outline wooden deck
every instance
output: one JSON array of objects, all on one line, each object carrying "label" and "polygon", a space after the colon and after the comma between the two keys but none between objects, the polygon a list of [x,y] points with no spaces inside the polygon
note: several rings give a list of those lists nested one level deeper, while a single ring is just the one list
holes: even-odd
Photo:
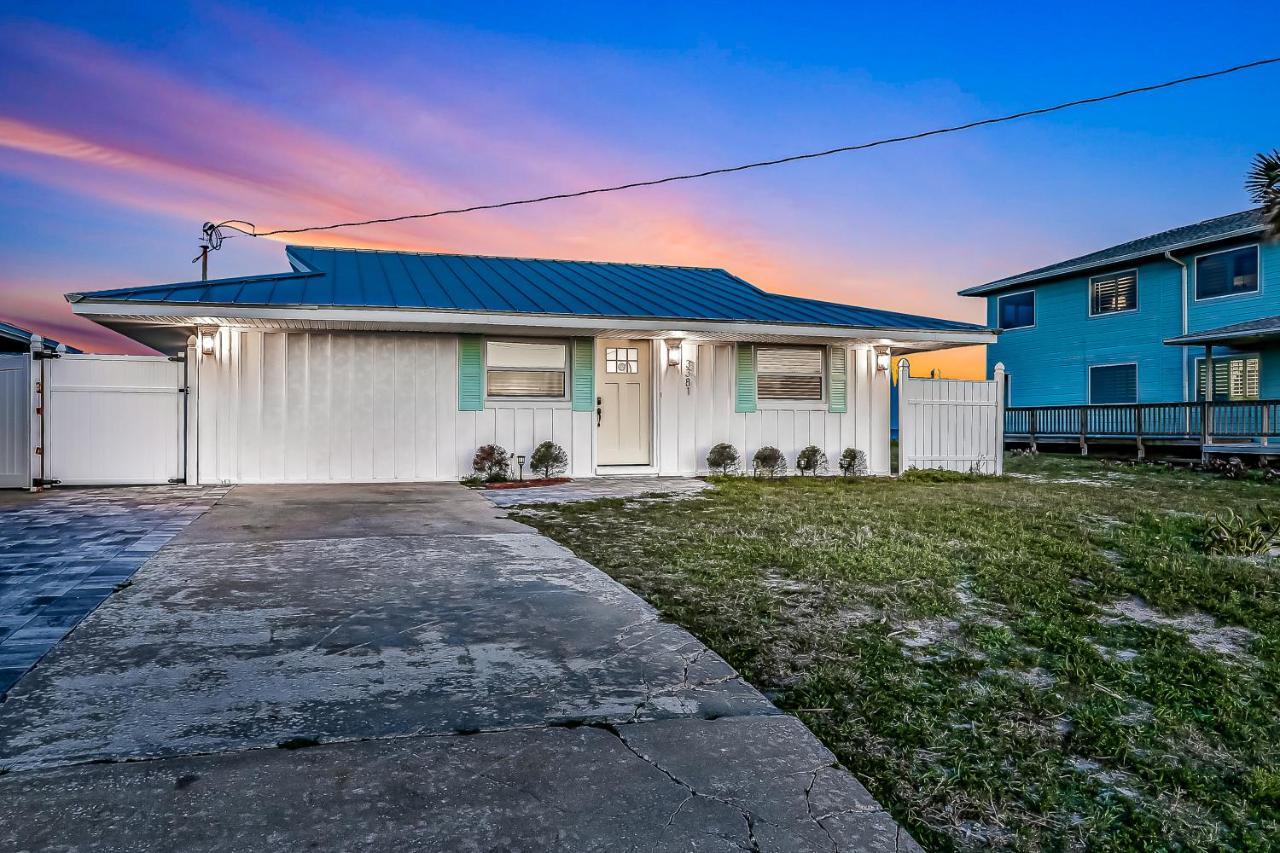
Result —
[{"label": "wooden deck", "polygon": [[1027,444],[1034,448],[1039,444],[1075,444],[1087,455],[1090,444],[1133,443],[1140,458],[1150,445],[1198,446],[1203,455],[1218,454],[1280,455],[1280,400],[1217,400],[1211,401],[1136,404],[1027,407],[1008,407],[1005,416],[1005,443]]}]

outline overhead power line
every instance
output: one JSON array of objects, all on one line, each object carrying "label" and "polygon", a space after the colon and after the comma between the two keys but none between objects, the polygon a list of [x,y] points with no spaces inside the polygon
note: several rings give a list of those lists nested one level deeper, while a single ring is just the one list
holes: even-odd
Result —
[{"label": "overhead power line", "polygon": [[1108,101],[1232,74],[1280,62],[1280,57],[1272,57],[1158,83],[1023,111],[910,134],[743,164],[615,185],[514,200],[396,216],[305,227],[281,228],[259,232],[252,223],[242,220],[229,220],[219,223],[206,223],[206,234],[222,228],[230,228],[250,236],[263,237],[408,221],[535,204],[679,182],[808,160],[949,134]]}]

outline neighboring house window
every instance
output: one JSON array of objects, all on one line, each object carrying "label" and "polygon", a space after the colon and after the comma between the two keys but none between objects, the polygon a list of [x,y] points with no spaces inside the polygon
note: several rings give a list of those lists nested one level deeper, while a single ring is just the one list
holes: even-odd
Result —
[{"label": "neighboring house window", "polygon": [[568,346],[562,342],[491,341],[486,342],[486,388],[488,397],[507,398],[564,398],[566,391]]},{"label": "neighboring house window", "polygon": [[1195,299],[1205,299],[1258,291],[1258,247],[1252,246],[1247,248],[1225,251],[1199,257],[1196,261]]},{"label": "neighboring house window", "polygon": [[1035,325],[1035,291],[1026,291],[998,297],[997,304],[998,326],[1001,330],[1006,330],[1029,327]]},{"label": "neighboring house window", "polygon": [[1090,404],[1121,404],[1137,402],[1137,365],[1132,363],[1089,367]]},{"label": "neighboring house window", "polygon": [[1090,315],[1094,316],[1135,310],[1137,306],[1137,274],[1135,270],[1115,274],[1090,278]]},{"label": "neighboring house window", "polygon": [[[1257,355],[1246,355],[1218,358],[1214,358],[1214,377],[1213,396],[1215,400],[1251,400],[1259,398],[1260,360]],[[1205,363],[1203,359],[1197,359],[1197,379],[1198,399],[1205,399]]]},{"label": "neighboring house window", "polygon": [[757,348],[757,397],[761,400],[790,400],[819,401],[823,399],[823,382],[824,360],[823,349],[819,347],[762,347]]}]

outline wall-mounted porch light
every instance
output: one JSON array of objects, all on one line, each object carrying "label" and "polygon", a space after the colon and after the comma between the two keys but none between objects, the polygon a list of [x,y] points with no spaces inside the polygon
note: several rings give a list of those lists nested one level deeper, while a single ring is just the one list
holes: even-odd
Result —
[{"label": "wall-mounted porch light", "polygon": [[885,372],[889,371],[891,364],[891,356],[889,347],[875,347],[875,361],[876,371]]},{"label": "wall-mounted porch light", "polygon": [[209,356],[213,355],[216,350],[216,337],[214,332],[203,331],[199,334],[201,351],[204,355]]},{"label": "wall-mounted porch light", "polygon": [[683,339],[679,338],[671,338],[666,340],[667,352],[667,362],[668,366],[676,367],[680,366],[682,358],[682,349]]}]

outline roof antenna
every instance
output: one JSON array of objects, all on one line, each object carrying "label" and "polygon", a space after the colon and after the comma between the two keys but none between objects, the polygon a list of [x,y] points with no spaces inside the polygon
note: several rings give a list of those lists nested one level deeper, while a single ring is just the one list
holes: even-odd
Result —
[{"label": "roof antenna", "polygon": [[215,251],[221,248],[222,243],[225,238],[221,230],[221,226],[207,221],[202,228],[203,240],[199,243],[200,253],[191,263],[201,262],[202,281],[208,281],[208,256],[211,251]]}]

